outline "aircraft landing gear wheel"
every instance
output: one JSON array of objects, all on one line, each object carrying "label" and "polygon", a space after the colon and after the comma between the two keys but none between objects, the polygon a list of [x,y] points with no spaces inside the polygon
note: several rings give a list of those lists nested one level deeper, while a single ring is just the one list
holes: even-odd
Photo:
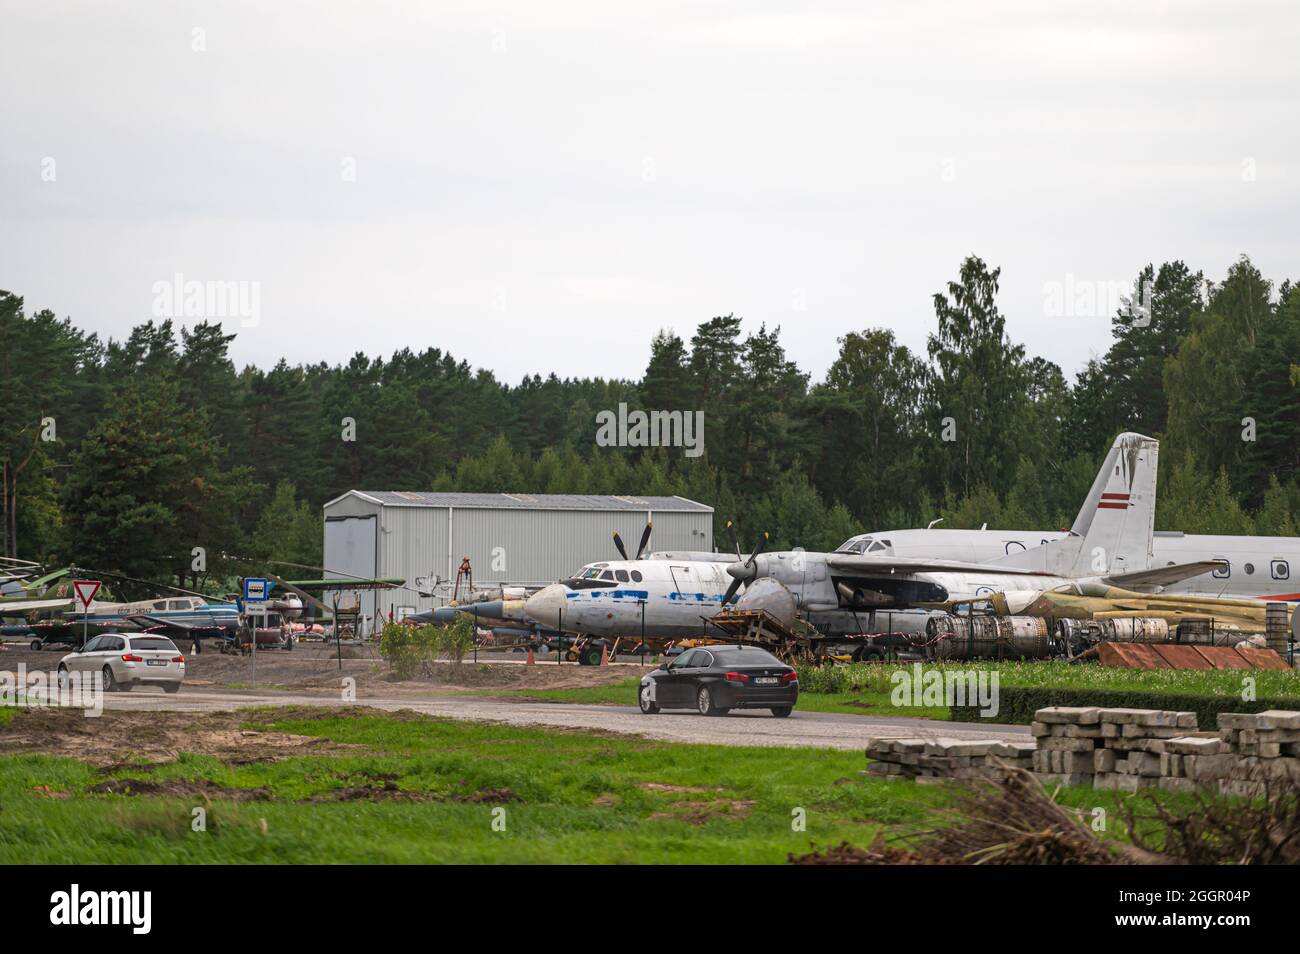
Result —
[{"label": "aircraft landing gear wheel", "polygon": [[647,685],[640,687],[639,695],[639,703],[640,711],[644,714],[657,714],[660,710],[659,706],[651,699],[651,687]]},{"label": "aircraft landing gear wheel", "polygon": [[697,708],[700,714],[706,716],[716,716],[725,715],[729,710],[719,707],[714,704],[710,690],[706,687],[702,687],[697,694]]},{"label": "aircraft landing gear wheel", "polygon": [[773,716],[777,718],[785,718],[791,715],[792,711],[792,707],[786,706],[781,707],[774,707],[770,710]]}]

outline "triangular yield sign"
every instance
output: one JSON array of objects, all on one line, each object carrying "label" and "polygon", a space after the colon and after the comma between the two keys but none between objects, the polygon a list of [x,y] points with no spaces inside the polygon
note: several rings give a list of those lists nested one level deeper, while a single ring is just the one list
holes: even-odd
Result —
[{"label": "triangular yield sign", "polygon": [[91,603],[94,599],[101,586],[101,581],[93,580],[81,580],[72,582],[77,600],[82,606],[84,610],[88,611]]}]

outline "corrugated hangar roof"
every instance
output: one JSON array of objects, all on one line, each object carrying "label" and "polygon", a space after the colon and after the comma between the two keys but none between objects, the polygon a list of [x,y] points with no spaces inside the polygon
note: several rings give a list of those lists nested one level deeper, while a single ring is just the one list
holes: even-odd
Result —
[{"label": "corrugated hangar roof", "polygon": [[711,513],[713,508],[680,496],[633,496],[558,494],[458,493],[395,491],[368,491],[352,490],[326,503],[325,508],[352,494],[383,506],[545,510],[571,510],[688,512]]}]

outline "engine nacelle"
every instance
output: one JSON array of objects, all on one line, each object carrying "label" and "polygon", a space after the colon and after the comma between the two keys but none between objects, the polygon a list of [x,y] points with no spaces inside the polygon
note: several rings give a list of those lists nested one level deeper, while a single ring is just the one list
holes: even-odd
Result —
[{"label": "engine nacelle", "polygon": [[748,586],[734,605],[736,610],[741,611],[763,610],[772,616],[785,627],[790,628],[796,619],[797,603],[795,596],[785,585],[769,577],[760,577]]}]

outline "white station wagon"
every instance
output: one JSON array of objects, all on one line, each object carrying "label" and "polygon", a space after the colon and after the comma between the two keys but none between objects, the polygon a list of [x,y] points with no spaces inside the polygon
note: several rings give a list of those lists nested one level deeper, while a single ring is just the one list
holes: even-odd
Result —
[{"label": "white station wagon", "polygon": [[169,638],[157,635],[108,633],[90,639],[81,650],[67,654],[59,661],[58,677],[61,688],[69,685],[69,673],[98,673],[104,691],[128,691],[137,685],[158,685],[167,693],[176,693],[180,688],[186,673],[185,658]]}]

